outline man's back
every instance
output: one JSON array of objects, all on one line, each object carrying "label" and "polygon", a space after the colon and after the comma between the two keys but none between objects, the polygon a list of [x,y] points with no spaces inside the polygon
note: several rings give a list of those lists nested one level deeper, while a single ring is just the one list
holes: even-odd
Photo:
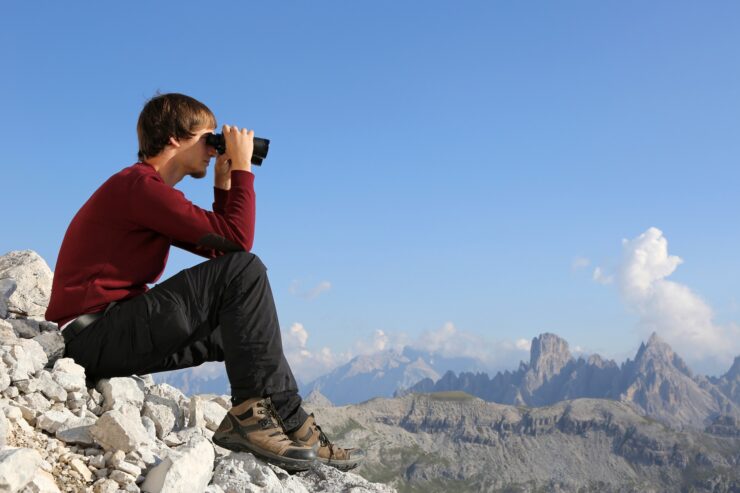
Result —
[{"label": "man's back", "polygon": [[214,187],[213,212],[203,210],[188,201],[182,192],[168,185],[151,165],[140,162],[126,168],[112,176],[89,198],[70,223],[62,243],[54,274],[51,299],[45,317],[61,325],[82,314],[101,311],[111,302],[129,298],[146,292],[149,284],[156,282],[164,271],[171,244],[208,258],[213,258],[224,253],[204,245],[203,238],[216,238],[247,250],[251,247],[254,223],[253,175],[245,171],[233,173],[231,192]]}]

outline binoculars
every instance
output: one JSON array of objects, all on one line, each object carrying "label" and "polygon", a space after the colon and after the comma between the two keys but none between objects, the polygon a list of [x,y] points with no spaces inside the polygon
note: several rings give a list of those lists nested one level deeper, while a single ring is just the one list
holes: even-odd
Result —
[{"label": "binoculars", "polygon": [[[253,139],[253,152],[251,160],[251,164],[259,166],[262,162],[267,156],[269,149],[270,140],[261,138],[255,137]],[[219,134],[209,133],[206,138],[206,143],[215,148],[219,154],[224,154],[226,150],[225,140],[223,134]]]}]

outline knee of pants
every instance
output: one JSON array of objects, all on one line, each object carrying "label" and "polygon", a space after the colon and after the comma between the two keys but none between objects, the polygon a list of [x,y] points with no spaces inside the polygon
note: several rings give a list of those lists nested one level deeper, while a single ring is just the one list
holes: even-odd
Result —
[{"label": "knee of pants", "polygon": [[234,261],[238,264],[239,267],[244,267],[245,271],[254,274],[261,274],[266,272],[267,268],[258,256],[254,253],[243,251],[229,253],[228,255],[232,256]]}]

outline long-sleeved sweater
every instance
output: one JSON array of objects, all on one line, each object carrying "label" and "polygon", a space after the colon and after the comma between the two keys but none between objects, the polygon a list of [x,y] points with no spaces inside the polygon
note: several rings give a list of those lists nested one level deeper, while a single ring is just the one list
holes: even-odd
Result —
[{"label": "long-sleeved sweater", "polygon": [[149,284],[156,282],[164,272],[171,244],[209,259],[234,251],[251,251],[254,237],[255,213],[254,175],[250,171],[237,170],[231,171],[231,189],[227,191],[214,187],[213,212],[202,209],[188,200],[182,192],[167,184],[149,163],[139,162],[116,173],[95,191],[74,217],[65,234],[58,257],[53,277],[51,298],[45,316],[46,320],[56,322],[60,328],[67,322],[83,314],[103,311],[110,302],[130,298],[146,292]]}]

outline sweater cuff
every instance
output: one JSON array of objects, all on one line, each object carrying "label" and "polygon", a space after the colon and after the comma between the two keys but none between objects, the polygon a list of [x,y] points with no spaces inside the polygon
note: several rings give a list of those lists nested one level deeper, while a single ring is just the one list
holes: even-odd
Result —
[{"label": "sweater cuff", "polygon": [[254,174],[249,171],[243,170],[232,170],[231,173],[231,184],[232,188],[249,188],[253,187],[254,179]]}]

